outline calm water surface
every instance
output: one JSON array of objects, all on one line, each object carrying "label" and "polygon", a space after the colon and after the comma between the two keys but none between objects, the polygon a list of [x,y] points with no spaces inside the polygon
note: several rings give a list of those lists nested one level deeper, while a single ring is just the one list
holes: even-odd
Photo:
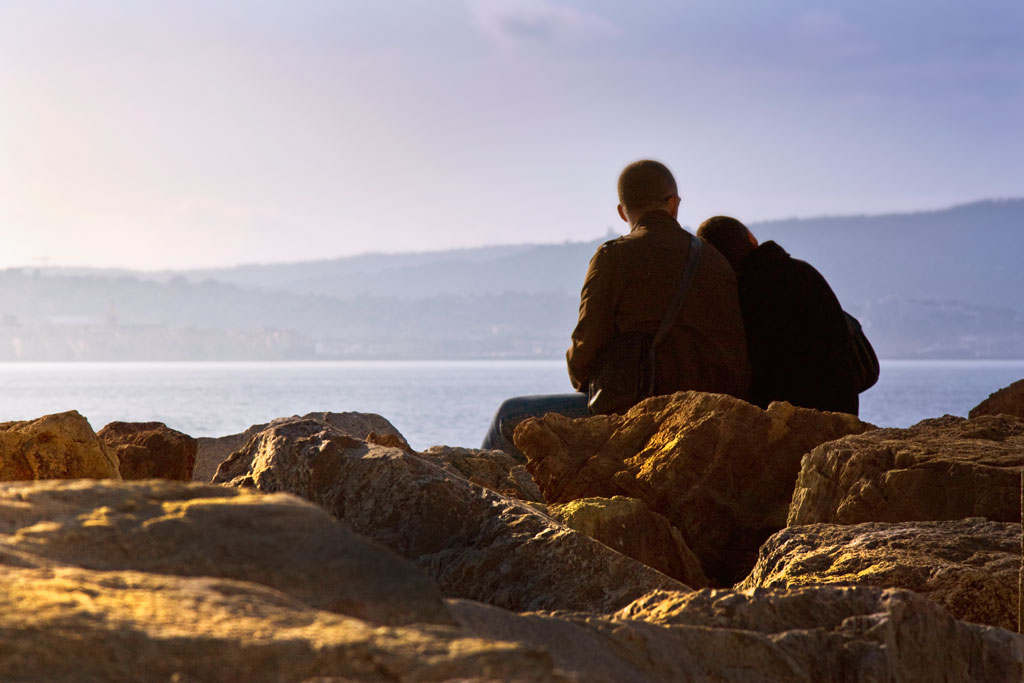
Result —
[{"label": "calm water surface", "polygon": [[[570,391],[563,361],[434,361],[352,362],[212,363],[0,363],[0,420],[27,419],[50,413],[74,409],[85,415],[96,429],[113,420],[159,421],[193,436],[218,436],[242,431],[250,425],[279,417],[318,411],[354,411],[379,413],[390,420],[417,449],[438,443],[477,447],[496,406],[507,396]],[[880,383],[861,396],[861,419],[882,426],[908,426],[924,418],[948,414],[963,415],[994,391],[1024,377],[1024,361],[883,361]]]}]

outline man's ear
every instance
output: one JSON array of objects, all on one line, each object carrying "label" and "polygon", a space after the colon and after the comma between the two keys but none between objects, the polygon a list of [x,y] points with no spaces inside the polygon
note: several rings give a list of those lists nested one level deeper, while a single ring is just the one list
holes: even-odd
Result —
[{"label": "man's ear", "polygon": [[618,213],[623,221],[629,223],[629,220],[625,212],[623,205],[619,204],[617,207]]},{"label": "man's ear", "polygon": [[668,210],[673,218],[678,218],[678,212],[681,202],[681,198],[677,195],[672,197],[668,201]]},{"label": "man's ear", "polygon": [[748,230],[747,233],[748,240],[753,247],[757,248],[759,245],[758,241],[754,235]]}]

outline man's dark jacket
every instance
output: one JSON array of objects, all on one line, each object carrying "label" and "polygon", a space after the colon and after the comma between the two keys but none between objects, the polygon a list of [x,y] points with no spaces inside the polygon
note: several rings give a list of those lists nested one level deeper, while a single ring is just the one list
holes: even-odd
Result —
[{"label": "man's dark jacket", "polygon": [[852,359],[848,342],[849,331],[839,302],[828,284],[818,271],[807,263],[793,258],[775,242],[767,241],[744,257],[737,272],[740,306],[745,328],[752,375],[751,401],[762,407],[777,399],[802,407],[858,414],[858,396],[854,386]]}]

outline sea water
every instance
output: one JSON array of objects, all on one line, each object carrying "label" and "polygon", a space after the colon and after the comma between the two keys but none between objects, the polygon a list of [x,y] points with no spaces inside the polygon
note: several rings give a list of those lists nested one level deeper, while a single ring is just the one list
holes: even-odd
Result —
[{"label": "sea water", "polygon": [[[436,444],[478,447],[496,407],[507,396],[571,392],[563,361],[353,361],[349,362],[97,363],[0,363],[0,421],[21,420],[73,409],[87,416],[95,430],[112,421],[159,421],[193,436],[222,436],[277,417],[320,411],[375,412],[389,419],[416,449]],[[1024,377],[1024,361],[883,361],[880,382],[861,396],[861,419],[882,426],[907,427],[925,418],[950,414],[963,416],[990,393]]]}]

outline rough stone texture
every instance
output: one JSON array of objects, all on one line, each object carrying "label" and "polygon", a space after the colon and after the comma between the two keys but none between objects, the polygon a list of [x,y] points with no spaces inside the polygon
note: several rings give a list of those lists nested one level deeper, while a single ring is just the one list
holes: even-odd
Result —
[{"label": "rough stone texture", "polygon": [[591,498],[579,499],[563,505],[548,506],[549,515],[569,527],[599,541],[608,546],[694,588],[700,588],[710,585],[697,558],[686,544],[679,531],[665,517],[651,511],[642,500],[617,496],[613,498]]},{"label": "rough stone texture", "polygon": [[340,612],[369,621],[391,624],[451,621],[442,605],[440,592],[427,576],[390,551],[358,535],[314,505],[288,494],[269,495],[216,486],[166,481],[122,482],[82,480],[0,485],[0,563],[43,568],[57,563],[102,571],[128,570],[185,576],[220,577],[264,584],[317,608]]},{"label": "rough stone texture", "polygon": [[738,588],[773,587],[794,587],[815,584],[839,584],[905,588],[931,598],[959,619],[1016,631],[1021,529],[1020,524],[993,522],[978,517],[965,520],[899,523],[867,523],[855,525],[814,525],[790,527],[776,534],[762,546],[758,562],[754,570]]},{"label": "rough stone texture", "polygon": [[192,479],[197,449],[196,440],[159,422],[134,423],[126,422],[112,422],[98,431],[97,436],[118,459],[121,477],[126,480],[161,478],[185,481]]},{"label": "rough stone texture", "polygon": [[694,392],[648,398],[622,416],[599,416],[574,420],[556,415],[523,421],[515,431],[515,442],[528,458],[527,466],[550,504],[565,503],[579,498],[625,496],[640,499],[675,524],[711,579],[728,586],[745,576],[755,563],[758,546],[784,524],[802,455],[818,444],[870,428],[854,416],[796,408],[786,403],[773,403],[767,411],[729,396]]},{"label": "rough stone texture", "polygon": [[986,416],[970,419],[948,416],[924,421],[908,429],[882,429],[824,444],[804,458],[789,513],[789,524],[884,522],[944,520],[980,517],[1003,522],[1020,522],[1020,479],[1024,461],[1024,421],[1008,416]]},{"label": "rough stone texture", "polygon": [[[621,610],[616,617],[689,629],[671,656],[680,674],[660,680],[798,681],[839,683],[882,682],[917,683],[926,681],[1007,682],[1024,680],[1024,637],[1004,630],[958,621],[933,602],[910,591],[869,587],[818,586],[788,590],[758,589],[746,591],[704,590],[687,594],[654,593]],[[729,663],[726,675],[718,678],[707,662]]]},{"label": "rough stone texture", "polygon": [[76,411],[49,415],[30,421],[0,423],[0,481],[89,478],[107,478],[120,479],[117,457],[108,450],[97,437],[87,420]]},{"label": "rough stone texture", "polygon": [[969,411],[969,417],[972,418],[984,415],[994,415],[1005,414],[1024,419],[1024,378],[993,393],[986,399]]},{"label": "rough stone texture", "polygon": [[288,595],[256,584],[223,579],[193,578],[133,572],[94,572],[76,568],[13,569],[0,566],[0,670],[5,681],[179,683],[285,683],[305,681],[577,681],[557,671],[546,651],[508,642],[487,641],[450,626],[415,625],[383,627],[336,613],[313,609]]},{"label": "rough stone texture", "polygon": [[539,503],[545,503],[543,495],[526,468],[514,458],[500,450],[483,450],[443,446],[434,446],[419,454],[448,471],[463,477],[475,484],[490,489],[510,498]]},{"label": "rough stone texture", "polygon": [[[314,419],[327,423],[356,438],[396,447],[411,451],[412,449],[398,430],[384,417],[371,413],[347,412],[342,413],[322,412],[305,414],[304,419]],[[244,448],[254,436],[265,430],[268,426],[297,418],[278,418],[268,423],[253,425],[241,433],[214,438],[204,437],[197,438],[198,448],[196,463],[192,477],[194,481],[211,482],[216,473],[218,466],[232,454]]]},{"label": "rough stone texture", "polygon": [[365,443],[317,420],[297,419],[272,425],[220,466],[215,480],[269,491],[288,491],[319,504],[363,534],[381,542],[426,570],[436,580],[447,596],[477,600],[513,610],[557,609],[610,612],[657,586],[686,590],[685,586],[585,536],[560,525],[526,504],[475,485],[408,451]]},{"label": "rough stone texture", "polygon": [[[1018,683],[1024,675],[1024,636],[956,620],[935,603],[911,592],[867,587],[816,586],[788,590],[716,591],[653,591],[612,615],[580,612],[518,614],[467,600],[441,601],[421,572],[384,549],[357,537],[323,511],[291,496],[159,480],[124,482],[79,480],[0,484],[0,678],[6,681],[185,683],[346,683],[350,681],[499,681],[628,683],[656,681],[914,683],[921,681]],[[347,593],[358,600],[331,602],[331,593]],[[483,495],[495,495],[452,476],[452,480]],[[407,603],[406,612],[395,620],[395,604]]]},{"label": "rough stone texture", "polygon": [[955,682],[1018,683],[1024,673],[1024,638],[1006,631],[957,621],[935,603],[908,591],[824,586],[787,591],[702,591],[685,594],[662,592],[645,596],[610,619],[578,614],[541,614],[517,615],[472,603],[453,602],[450,607],[465,630],[482,638],[507,640],[534,647],[549,647],[556,665],[589,681],[711,681],[735,683],[823,683],[918,683],[934,681]]}]

